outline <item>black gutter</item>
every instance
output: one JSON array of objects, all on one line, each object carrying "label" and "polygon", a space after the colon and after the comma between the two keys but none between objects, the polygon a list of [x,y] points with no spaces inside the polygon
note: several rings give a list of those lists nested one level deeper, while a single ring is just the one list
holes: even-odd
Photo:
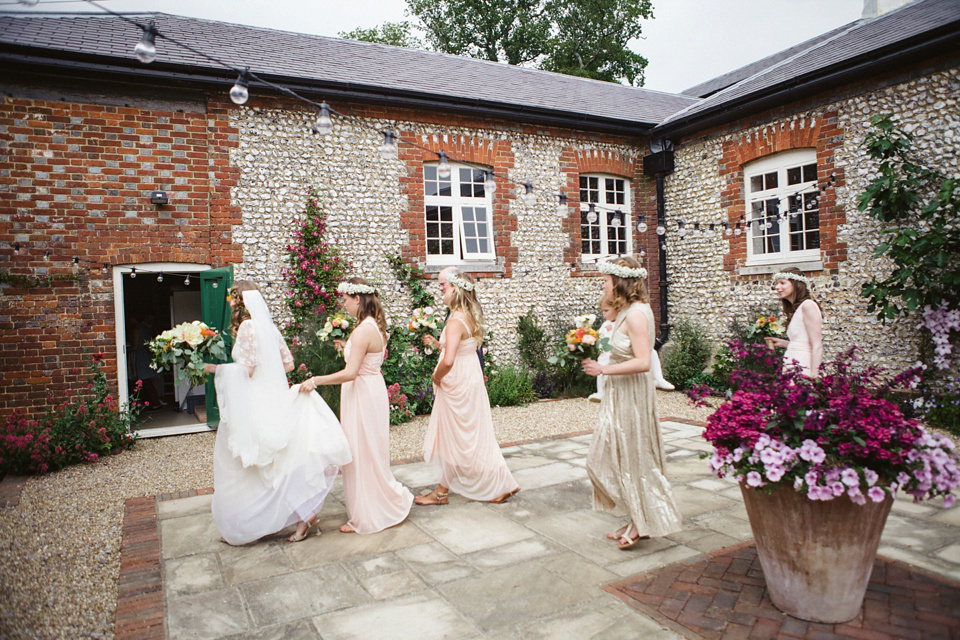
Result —
[{"label": "black gutter", "polygon": [[[474,99],[452,98],[446,95],[408,92],[385,88],[316,82],[311,84],[304,83],[303,79],[259,74],[264,79],[291,89],[307,97],[314,96],[363,104],[380,105],[421,110],[425,109],[438,110],[489,119],[518,121],[527,124],[577,129],[630,137],[645,137],[655,124],[588,116],[580,113],[505,104],[501,106]],[[78,71],[96,74],[98,79],[128,82],[135,76],[138,84],[151,84],[169,90],[171,81],[180,85],[229,87],[236,81],[236,77],[200,73],[181,67],[138,66],[131,67],[104,62],[62,59],[53,60],[46,56],[12,52],[9,45],[0,45],[0,68],[6,67],[35,80],[37,72],[52,77],[76,79]],[[281,95],[266,87],[253,85],[259,91],[269,92],[273,95]]]},{"label": "black gutter", "polygon": [[929,40],[930,33],[923,34],[924,40],[902,49],[902,43],[895,43],[896,49],[879,54],[875,51],[866,56],[845,62],[843,66],[825,73],[822,69],[762,91],[754,92],[730,101],[719,103],[713,107],[656,127],[650,132],[650,136],[677,139],[685,135],[805,98],[822,91],[844,84],[869,77],[871,73],[885,73],[903,63],[916,61],[944,52],[955,54],[960,48],[960,32],[957,28],[957,23],[951,23],[950,31]]},{"label": "black gutter", "polygon": [[[656,193],[657,227],[666,227],[666,215],[664,177],[674,170],[674,154],[672,142],[660,140],[659,145],[661,150],[644,157],[644,174],[655,176]],[[659,349],[669,339],[670,327],[669,321],[668,304],[667,253],[667,234],[657,236],[658,250],[658,270],[659,274],[658,289],[660,312],[659,334],[656,338],[654,348]]]}]

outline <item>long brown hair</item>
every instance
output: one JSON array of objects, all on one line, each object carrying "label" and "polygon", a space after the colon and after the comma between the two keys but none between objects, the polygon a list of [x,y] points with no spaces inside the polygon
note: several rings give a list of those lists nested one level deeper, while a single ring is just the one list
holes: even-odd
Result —
[{"label": "long brown hair", "polygon": [[[794,288],[794,302],[792,303],[786,298],[781,298],[782,309],[786,317],[787,325],[789,323],[802,302],[809,300],[813,300],[820,310],[822,316],[822,308],[812,297],[806,283],[798,280],[789,279]],[[780,270],[783,273],[789,273],[802,276],[802,272],[797,267],[791,267]]]},{"label": "long brown hair", "polygon": [[[633,302],[640,302],[647,303],[649,299],[646,278],[623,278],[611,274],[613,289],[610,301],[614,308],[619,311]],[[611,264],[620,265],[632,269],[638,269],[643,266],[633,256],[623,256],[610,261]]]},{"label": "long brown hair", "polygon": [[243,321],[252,318],[244,303],[242,293],[246,291],[260,291],[258,286],[253,281],[247,280],[236,280],[228,292],[230,299],[234,300],[236,304],[232,311],[229,330],[232,336],[236,337],[239,326]]},{"label": "long brown hair", "polygon": [[[372,294],[358,293],[355,297],[359,298],[359,303],[357,313],[357,318],[358,322],[368,317],[372,317],[384,335],[386,334],[387,322],[386,317],[378,294],[375,290]],[[351,284],[360,284],[372,287],[374,286],[364,278],[356,277],[351,277],[346,281]]]},{"label": "long brown hair", "polygon": [[464,313],[473,326],[473,337],[477,340],[478,344],[482,344],[484,338],[483,317],[482,309],[476,294],[476,280],[468,274],[462,272],[456,267],[449,267],[445,270],[448,274],[453,275],[474,286],[474,290],[469,290],[450,284],[454,292],[454,298],[450,313],[460,311]]}]

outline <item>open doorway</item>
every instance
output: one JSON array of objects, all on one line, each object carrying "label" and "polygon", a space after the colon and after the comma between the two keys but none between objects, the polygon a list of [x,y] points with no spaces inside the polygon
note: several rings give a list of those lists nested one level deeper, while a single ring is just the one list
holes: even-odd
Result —
[{"label": "open doorway", "polygon": [[161,332],[183,322],[202,319],[202,287],[200,273],[209,270],[208,266],[168,263],[157,263],[115,268],[114,278],[117,306],[118,384],[121,402],[129,401],[139,380],[141,387],[136,399],[149,405],[142,412],[138,432],[139,437],[151,437],[195,432],[208,430],[205,402],[205,384],[190,388],[189,381],[176,382],[177,371],[158,372],[149,367],[150,353],[144,344]]}]

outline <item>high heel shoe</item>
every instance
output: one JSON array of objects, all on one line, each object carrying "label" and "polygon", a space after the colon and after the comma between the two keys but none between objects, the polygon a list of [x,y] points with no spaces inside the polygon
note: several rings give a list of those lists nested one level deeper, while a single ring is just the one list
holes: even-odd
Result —
[{"label": "high heel shoe", "polygon": [[312,528],[316,527],[318,536],[321,533],[319,527],[319,516],[315,516],[307,522],[305,529],[302,534],[299,534],[295,531],[292,535],[287,538],[288,542],[300,542],[308,537]]}]

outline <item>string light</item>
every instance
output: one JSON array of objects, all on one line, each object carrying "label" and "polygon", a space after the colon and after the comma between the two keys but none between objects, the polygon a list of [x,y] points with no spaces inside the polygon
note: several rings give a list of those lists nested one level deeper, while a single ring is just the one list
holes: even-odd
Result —
[{"label": "string light", "polygon": [[497,188],[494,172],[489,169],[483,169],[484,177],[484,187],[485,193],[490,195],[494,194]]},{"label": "string light", "polygon": [[320,110],[313,130],[315,134],[327,135],[333,132],[333,127],[329,105],[324,100],[320,106]]},{"label": "string light", "polygon": [[740,236],[742,233],[741,224],[742,223],[738,221],[735,228],[734,233],[736,236]]},{"label": "string light", "polygon": [[158,33],[154,22],[152,21],[147,25],[142,27],[143,31],[142,35],[134,50],[135,55],[140,62],[146,64],[152,63],[156,58],[157,50],[156,52],[155,40]]},{"label": "string light", "polygon": [[656,233],[658,236],[662,236],[666,233],[666,229],[664,225],[660,224],[656,227]]},{"label": "string light", "polygon": [[44,256],[44,261],[49,262],[50,260],[50,251],[45,251]]},{"label": "string light", "polygon": [[162,283],[163,281],[163,272],[159,273],[157,277],[157,281],[158,283]]},{"label": "string light", "polygon": [[392,130],[387,129],[382,131],[384,138],[384,140],[380,148],[380,154],[383,159],[389,160],[398,158],[398,149],[396,141],[396,136]]},{"label": "string light", "polygon": [[131,279],[135,279],[137,276],[137,272],[136,267],[131,267],[130,277]]},{"label": "string light", "polygon": [[537,196],[534,190],[534,185],[530,182],[525,182],[521,184],[523,184],[525,191],[521,198],[524,203],[528,206],[534,206],[537,201]]},{"label": "string light", "polygon": [[187,275],[184,281],[184,285],[186,286],[190,286],[190,284],[191,280],[189,275]]},{"label": "string light", "polygon": [[73,269],[74,273],[79,273],[80,267],[79,262],[79,258],[74,256],[73,261]]},{"label": "string light", "polygon": [[728,237],[729,237],[733,234],[733,230],[730,227],[729,223],[725,222],[723,222],[724,231],[724,235]]},{"label": "string light", "polygon": [[568,200],[568,196],[565,194],[558,194],[557,215],[563,218],[567,217],[569,213]]},{"label": "string light", "polygon": [[616,228],[620,227],[622,224],[622,215],[623,215],[622,211],[618,209],[614,214],[614,217],[610,221],[611,225]]},{"label": "string light", "polygon": [[596,211],[596,207],[595,203],[590,202],[588,208],[587,221],[592,224],[598,221],[598,215]]},{"label": "string light", "polygon": [[107,275],[108,273],[109,264],[104,262],[102,268],[101,272],[103,275]]},{"label": "string light", "polygon": [[18,243],[14,243],[14,254],[18,256],[20,255],[21,247],[22,246]]},{"label": "string light", "polygon": [[638,232],[643,233],[647,232],[649,227],[645,221],[645,216],[639,215],[639,221],[637,227]]},{"label": "string light", "polygon": [[444,180],[449,180],[451,176],[451,166],[449,162],[447,154],[443,151],[437,152],[439,160],[437,168],[437,174],[439,179]]},{"label": "string light", "polygon": [[242,105],[248,101],[249,97],[249,92],[248,90],[250,79],[249,67],[241,71],[236,82],[229,92],[230,98],[235,104]]}]

